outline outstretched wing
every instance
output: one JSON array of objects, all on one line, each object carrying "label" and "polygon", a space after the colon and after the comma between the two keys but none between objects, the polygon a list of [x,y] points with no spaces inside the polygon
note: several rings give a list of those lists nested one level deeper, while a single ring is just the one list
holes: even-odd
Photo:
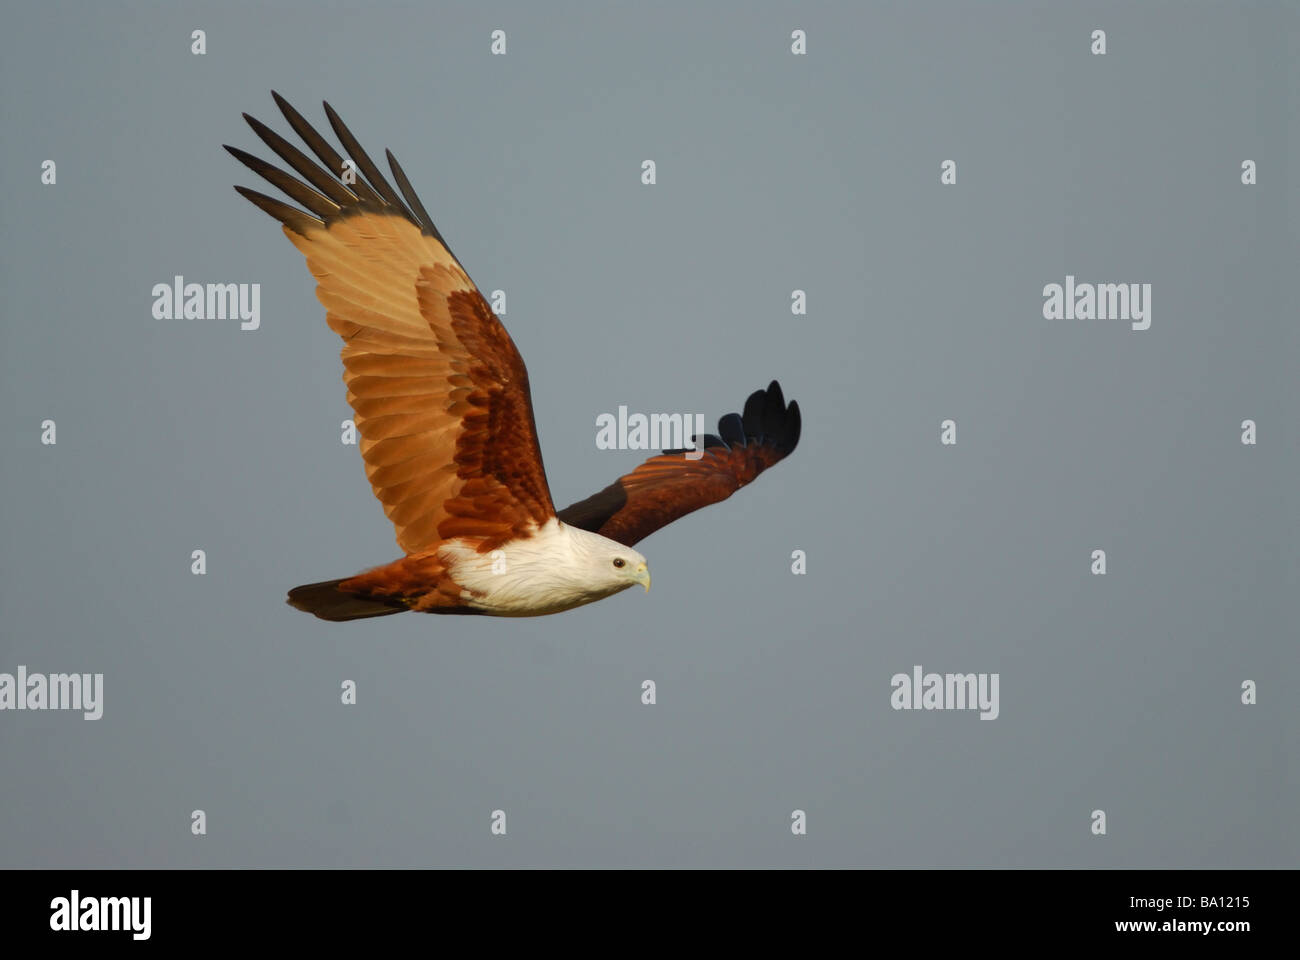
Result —
[{"label": "outstretched wing", "polygon": [[668,451],[651,458],[598,493],[557,513],[561,521],[631,546],[662,527],[704,506],[723,500],[794,451],[800,435],[800,412],[796,401],[786,405],[779,384],[774,380],[766,390],[758,390],[747,399],[743,414],[730,413],[718,420],[718,435],[705,435],[703,457],[689,459],[686,451]]},{"label": "outstretched wing", "polygon": [[329,122],[354,165],[346,171],[344,159],[293,107],[273,91],[279,109],[321,164],[245,113],[251,128],[303,181],[235,147],[225,149],[308,212],[240,186],[235,189],[282,224],[286,236],[305,255],[330,327],[346,341],[342,351],[347,398],[354,411],[367,476],[407,555],[425,552],[451,537],[481,538],[481,551],[530,532],[554,514],[536,434],[525,365],[509,335],[445,243],[391,152],[386,153],[400,197],[327,102],[324,106]]}]

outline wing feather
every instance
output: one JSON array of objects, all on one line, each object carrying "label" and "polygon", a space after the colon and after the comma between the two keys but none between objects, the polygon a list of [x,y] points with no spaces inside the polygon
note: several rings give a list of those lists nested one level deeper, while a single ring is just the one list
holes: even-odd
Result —
[{"label": "wing feather", "polygon": [[509,539],[528,535],[554,514],[536,433],[526,368],[511,338],[441,237],[392,154],[386,154],[401,193],[396,192],[333,109],[325,103],[327,119],[360,173],[353,184],[343,182],[343,158],[286,100],[273,94],[284,117],[324,167],[254,118],[244,115],[255,133],[302,179],[236,148],[226,147],[236,158],[310,212],[240,186],[239,193],[283,224],[285,234],[304,255],[330,328],[343,338],[342,360],[348,400],[353,409],[367,476],[407,555],[428,553],[450,537],[473,537],[485,551]]},{"label": "wing feather", "polygon": [[675,520],[705,506],[723,500],[794,451],[802,428],[798,404],[792,400],[787,407],[778,383],[774,380],[767,389],[754,392],[746,401],[744,415],[731,413],[719,419],[719,436],[711,435],[696,439],[697,448],[702,442],[704,455],[692,460],[684,450],[667,451],[642,463],[636,469],[585,500],[573,504],[556,514],[561,521],[631,546]]}]

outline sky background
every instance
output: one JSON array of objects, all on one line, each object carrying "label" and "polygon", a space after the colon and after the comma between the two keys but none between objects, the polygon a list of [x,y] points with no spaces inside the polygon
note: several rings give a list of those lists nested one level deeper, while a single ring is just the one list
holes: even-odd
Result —
[{"label": "sky background", "polygon": [[[0,672],[103,672],[104,714],[0,712],[0,867],[1294,867],[1298,861],[1296,387],[1297,8],[1292,4],[792,3],[377,3],[21,3],[0,42],[2,351],[0,363]],[[728,413],[775,377],[804,410],[799,449],[751,487],[642,541],[655,585],[551,618],[403,616],[334,625],[288,608],[286,589],[395,560],[394,535],[338,425],[348,416],[338,351],[302,260],[273,221],[234,193],[235,182],[272,192],[220,148],[226,142],[275,160],[239,117],[246,110],[287,136],[268,91],[276,88],[323,131],[327,98],[374,157],[390,147],[478,286],[508,292],[506,325],[528,364],[541,446],[557,506],[588,496],[645,456],[595,447],[595,417],[609,411]],[[890,709],[891,676],[923,669],[1000,674],[1000,717]],[[1082,281],[1152,283],[1151,330],[1114,320],[1044,320],[1042,288],[1072,274]],[[180,274],[193,283],[261,283],[261,329],[221,320],[154,320],[150,289]],[[808,315],[791,316],[791,290],[807,290]],[[940,446],[940,421],[956,420],[958,444]],[[790,54],[793,29],[807,30],[808,55]],[[507,55],[489,54],[492,30],[507,31]],[[1240,444],[1244,418],[1258,422],[1258,445]],[[1242,160],[1257,161],[1258,185],[1240,184]],[[1088,52],[1095,28],[1107,30],[1107,55]],[[1258,682],[1258,705],[1241,705],[1242,681]],[[206,550],[207,575],[191,575],[191,550]],[[806,810],[808,835],[791,835],[792,810]],[[207,836],[190,834],[193,809],[207,812]],[[206,30],[207,54],[191,55],[191,30]],[[641,185],[642,160],[656,160],[658,184]],[[807,551],[807,575],[791,574],[791,551]],[[1096,548],[1107,550],[1107,575],[1089,574]],[[506,837],[489,832],[494,809],[508,814]],[[44,419],[57,421],[57,445],[40,444]],[[357,682],[357,705],[340,704],[342,681]],[[940,162],[952,159],[958,184],[940,185]],[[657,682],[657,705],[640,703],[643,680]],[[45,159],[57,161],[57,184],[40,183]]]}]

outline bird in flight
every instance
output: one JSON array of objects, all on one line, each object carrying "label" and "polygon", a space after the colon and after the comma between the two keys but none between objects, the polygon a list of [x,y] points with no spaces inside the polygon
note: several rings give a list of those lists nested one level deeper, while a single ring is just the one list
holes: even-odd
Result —
[{"label": "bird in flight", "polygon": [[257,136],[302,179],[228,144],[231,154],[305,210],[239,185],[235,190],[281,223],[284,233],[305,257],[330,328],[341,336],[345,384],[368,480],[394,527],[402,558],[350,577],[303,585],[289,591],[288,604],[328,621],[347,621],[405,612],[534,616],[563,612],[639,584],[650,590],[648,563],[632,546],[661,527],[704,506],[721,501],[791,453],[800,437],[798,403],[786,403],[777,381],[749,396],[742,411],[721,417],[717,434],[694,438],[694,450],[666,450],[586,499],[556,512],[544,472],[524,362],[506,330],[447,245],[390,150],[385,152],[400,196],[327,102],[323,110],[351,162],[347,161],[279,94],[274,102],[319,163],[262,123],[243,114]]}]

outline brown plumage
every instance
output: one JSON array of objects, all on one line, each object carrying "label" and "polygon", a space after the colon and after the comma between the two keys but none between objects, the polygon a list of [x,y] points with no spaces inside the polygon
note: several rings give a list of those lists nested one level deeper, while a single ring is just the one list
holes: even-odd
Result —
[{"label": "brown plumage", "polygon": [[[354,411],[366,474],[395,530],[404,558],[355,576],[300,586],[290,591],[288,602],[325,620],[353,620],[406,611],[519,615],[556,612],[648,580],[645,562],[630,546],[680,516],[725,498],[792,451],[799,434],[799,407],[786,404],[776,383],[750,397],[743,414],[724,417],[700,460],[669,451],[557,515],[548,488],[531,405],[527,369],[513,341],[443,239],[391,152],[386,156],[399,190],[393,188],[328,103],[324,112],[355,167],[355,183],[346,180],[344,159],[284,98],[272,93],[284,117],[321,164],[248,114],[244,116],[258,137],[302,179],[232,146],[227,151],[306,210],[243,187],[235,189],[282,224],[286,236],[305,256],[330,328],[340,335],[347,398]],[[493,561],[512,571],[494,580]]]},{"label": "brown plumage", "polygon": [[706,435],[703,456],[692,460],[685,451],[669,451],[651,458],[598,493],[559,512],[562,521],[631,546],[658,529],[699,508],[725,499],[793,451],[800,434],[800,416],[797,402],[786,407],[779,384],[774,380],[766,391],[758,390],[747,399],[743,416],[731,413],[719,420],[719,436]]}]

